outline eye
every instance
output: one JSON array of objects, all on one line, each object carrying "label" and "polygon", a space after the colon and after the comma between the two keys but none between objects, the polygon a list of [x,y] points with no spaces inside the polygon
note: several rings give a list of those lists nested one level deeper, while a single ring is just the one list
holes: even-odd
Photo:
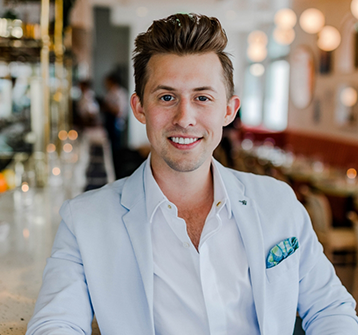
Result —
[{"label": "eye", "polygon": [[173,96],[169,95],[163,95],[160,99],[163,101],[168,102],[173,100],[174,98]]},{"label": "eye", "polygon": [[198,96],[196,99],[199,101],[204,102],[209,100],[209,98],[205,96]]}]

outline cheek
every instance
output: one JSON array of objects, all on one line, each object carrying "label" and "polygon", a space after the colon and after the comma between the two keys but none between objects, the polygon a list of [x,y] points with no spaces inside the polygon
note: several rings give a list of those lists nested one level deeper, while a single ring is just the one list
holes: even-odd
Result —
[{"label": "cheek", "polygon": [[150,115],[147,114],[147,122],[150,126],[150,128],[154,129],[157,131],[165,130],[168,126],[170,123],[170,116],[169,111],[158,111],[155,113],[150,113]]},{"label": "cheek", "polygon": [[221,122],[221,120],[217,120],[217,123],[210,129],[212,129],[213,137],[213,141],[215,146],[219,145],[220,142],[222,138],[223,128]]},{"label": "cheek", "polygon": [[216,118],[212,120],[214,121],[209,122],[211,123],[207,125],[208,128],[206,129],[211,129],[211,131],[216,139],[216,137],[221,137],[223,130],[223,118]]},{"label": "cheek", "polygon": [[216,142],[217,146],[220,142],[222,138],[222,135],[223,131],[222,127],[218,127],[218,128],[215,135],[216,140],[217,144]]},{"label": "cheek", "polygon": [[151,115],[151,117],[147,117],[146,122],[146,127],[147,135],[149,140],[160,137],[164,128],[164,125],[162,121],[159,117],[155,115]]}]

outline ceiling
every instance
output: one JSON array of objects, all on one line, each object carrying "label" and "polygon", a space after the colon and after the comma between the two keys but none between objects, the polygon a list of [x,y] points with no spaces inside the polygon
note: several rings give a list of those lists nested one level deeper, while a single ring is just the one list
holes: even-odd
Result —
[{"label": "ceiling", "polygon": [[[218,17],[227,31],[237,31],[248,32],[258,28],[266,24],[272,24],[275,12],[279,9],[290,6],[291,0],[184,0],[180,1],[176,0],[89,0],[93,6],[109,6],[113,8],[111,20],[114,24],[147,27],[153,20],[165,17],[176,12],[193,12]],[[88,1],[86,0],[77,0],[80,1]]]}]

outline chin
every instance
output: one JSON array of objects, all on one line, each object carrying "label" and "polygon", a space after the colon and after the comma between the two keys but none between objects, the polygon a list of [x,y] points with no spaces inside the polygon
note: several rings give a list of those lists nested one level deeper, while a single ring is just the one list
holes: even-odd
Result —
[{"label": "chin", "polygon": [[200,168],[204,162],[204,160],[200,160],[192,161],[194,160],[189,161],[184,159],[180,160],[165,160],[168,166],[175,171],[180,172],[191,172],[196,170]]}]

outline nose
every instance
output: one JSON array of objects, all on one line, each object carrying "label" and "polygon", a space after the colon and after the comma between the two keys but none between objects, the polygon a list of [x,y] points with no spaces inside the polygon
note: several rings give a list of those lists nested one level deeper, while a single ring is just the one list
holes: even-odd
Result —
[{"label": "nose", "polygon": [[186,128],[190,126],[194,126],[196,124],[196,120],[195,111],[194,107],[191,105],[190,100],[184,99],[183,99],[178,103],[177,107],[175,117],[173,121],[175,125],[178,125],[183,128]]}]

